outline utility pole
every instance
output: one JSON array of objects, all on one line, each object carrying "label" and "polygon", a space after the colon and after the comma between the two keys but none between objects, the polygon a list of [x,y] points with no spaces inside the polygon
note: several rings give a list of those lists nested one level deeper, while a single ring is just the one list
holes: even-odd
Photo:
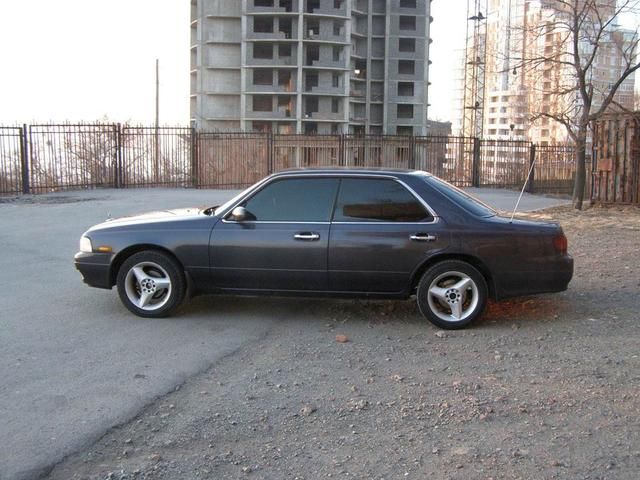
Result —
[{"label": "utility pole", "polygon": [[159,180],[160,149],[159,134],[159,59],[156,59],[155,72],[156,76],[155,81],[155,126],[154,139],[155,143],[154,162],[154,168],[155,182],[157,183]]}]

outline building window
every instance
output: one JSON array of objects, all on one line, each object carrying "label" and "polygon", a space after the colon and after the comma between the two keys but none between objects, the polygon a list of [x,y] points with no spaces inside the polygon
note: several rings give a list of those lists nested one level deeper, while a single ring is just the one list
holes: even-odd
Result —
[{"label": "building window", "polygon": [[253,71],[253,85],[273,85],[273,69],[257,69]]},{"label": "building window", "polygon": [[416,43],[414,38],[399,38],[399,45],[398,47],[400,52],[415,52],[415,49]]},{"label": "building window", "polygon": [[293,84],[291,71],[283,70],[278,70],[278,85],[282,87],[289,92],[293,91]]},{"label": "building window", "polygon": [[413,75],[415,72],[415,62],[412,60],[399,60],[398,63],[398,73],[400,74],[409,75]]},{"label": "building window", "polygon": [[333,35],[336,36],[340,36],[341,34],[341,26],[340,22],[336,21],[334,21],[333,26]]},{"label": "building window", "polygon": [[310,37],[318,36],[320,33],[320,24],[319,20],[311,18],[307,20],[307,30],[308,34],[307,38],[312,38]]},{"label": "building window", "polygon": [[253,47],[253,59],[273,59],[273,49],[271,44],[265,43],[255,43]]},{"label": "building window", "polygon": [[273,110],[273,106],[272,97],[268,95],[254,95],[253,98],[253,112],[270,112]]},{"label": "building window", "polygon": [[315,87],[319,85],[319,77],[317,72],[307,72],[305,76],[305,91],[310,92]]},{"label": "building window", "polygon": [[333,48],[333,61],[335,62],[339,62],[340,60],[340,55],[341,47],[335,46]]},{"label": "building window", "polygon": [[272,128],[271,123],[269,122],[258,122],[254,121],[253,123],[252,121],[253,130],[259,132],[271,132]]},{"label": "building window", "polygon": [[317,97],[309,97],[306,99],[305,110],[305,116],[309,117],[310,116],[314,113],[318,112],[319,108],[319,101]]},{"label": "building window", "polygon": [[397,118],[407,118],[412,119],[413,117],[413,105],[409,105],[399,104],[397,106]]},{"label": "building window", "polygon": [[293,30],[292,29],[292,20],[289,18],[281,18],[279,19],[279,23],[278,32],[283,33],[286,39],[291,39]]},{"label": "building window", "polygon": [[285,96],[279,96],[278,99],[278,111],[280,112],[284,112],[285,116],[287,117],[291,117],[293,104],[292,105],[291,97]]},{"label": "building window", "polygon": [[399,16],[399,28],[402,30],[410,30],[415,31],[416,29],[416,17],[414,16],[406,16],[402,15],[404,16]]},{"label": "building window", "polygon": [[292,53],[292,49],[291,44],[280,44],[278,47],[278,54],[280,58],[282,58],[291,57]]},{"label": "building window", "polygon": [[273,7],[274,5],[274,0],[254,0],[254,6],[257,7]]},{"label": "building window", "polygon": [[397,91],[398,96],[409,97],[413,97],[414,95],[414,83],[412,82],[398,82]]},{"label": "building window", "polygon": [[332,113],[339,113],[340,102],[339,99],[334,98],[333,100],[332,98]]},{"label": "building window", "polygon": [[307,5],[306,12],[307,13],[313,13],[314,10],[320,8],[320,0],[306,0]]},{"label": "building window", "polygon": [[307,66],[312,66],[314,62],[318,61],[320,58],[320,49],[318,45],[308,45],[306,51],[307,60],[306,63]]},{"label": "building window", "polygon": [[411,8],[415,9],[416,7],[416,0],[400,0],[400,8]]},{"label": "building window", "polygon": [[333,73],[332,78],[332,84],[334,88],[339,88],[340,86],[340,74],[336,73]]},{"label": "building window", "polygon": [[413,135],[413,127],[409,126],[398,126],[396,130],[396,134],[398,135],[402,135],[409,136]]},{"label": "building window", "polygon": [[266,17],[255,16],[254,19],[254,32],[259,33],[273,33],[274,30],[273,25],[273,17]]}]

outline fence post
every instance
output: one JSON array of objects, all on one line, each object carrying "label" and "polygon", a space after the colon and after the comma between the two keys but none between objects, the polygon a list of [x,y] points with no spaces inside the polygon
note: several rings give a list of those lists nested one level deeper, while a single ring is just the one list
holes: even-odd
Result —
[{"label": "fence post", "polygon": [[416,167],[415,152],[415,136],[411,134],[409,141],[410,142],[409,147],[409,151],[408,168],[411,169],[415,169]]},{"label": "fence post", "polygon": [[20,128],[20,157],[21,163],[22,185],[22,194],[29,194],[30,192],[28,150],[27,125],[23,124],[22,128]]},{"label": "fence post", "polygon": [[339,137],[338,161],[338,165],[343,166],[345,165],[345,137],[344,133],[341,133]]},{"label": "fence post", "polygon": [[274,136],[272,132],[266,132],[267,138],[268,151],[267,160],[267,173],[269,174],[273,173],[274,150]]},{"label": "fence post", "polygon": [[480,139],[477,137],[473,137],[473,146],[472,169],[472,187],[480,187],[480,168],[481,156]]},{"label": "fence post", "polygon": [[530,149],[529,166],[530,173],[527,185],[526,191],[529,193],[534,193],[535,187],[535,170],[534,165],[536,157],[536,144],[531,143]]},{"label": "fence post", "polygon": [[122,188],[122,155],[123,145],[121,131],[121,123],[114,124],[114,131],[116,138],[116,157],[115,168],[114,177],[115,175],[114,184],[114,188]]},{"label": "fence post", "polygon": [[190,131],[191,139],[191,156],[190,160],[191,166],[191,180],[193,188],[198,188],[198,183],[199,177],[198,168],[199,150],[198,133],[195,128],[196,127],[191,127]]}]

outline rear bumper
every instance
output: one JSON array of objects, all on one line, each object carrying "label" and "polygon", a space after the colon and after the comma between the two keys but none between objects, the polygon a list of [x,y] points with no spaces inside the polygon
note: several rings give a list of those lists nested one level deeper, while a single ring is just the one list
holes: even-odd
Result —
[{"label": "rear bumper", "polygon": [[98,288],[111,289],[112,285],[110,275],[110,266],[113,255],[110,253],[88,253],[78,252],[74,258],[74,263],[77,270],[82,274],[83,280],[87,285]]},{"label": "rear bumper", "polygon": [[501,299],[510,297],[536,294],[562,292],[566,290],[573,276],[574,262],[572,256],[566,255],[550,263],[545,264],[545,268],[541,270],[529,271],[513,271],[504,276],[503,280],[497,291],[497,299]]}]

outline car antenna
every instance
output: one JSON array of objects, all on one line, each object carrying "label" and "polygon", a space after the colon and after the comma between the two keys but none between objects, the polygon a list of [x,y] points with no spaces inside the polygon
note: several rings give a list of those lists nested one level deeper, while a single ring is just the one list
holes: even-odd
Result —
[{"label": "car antenna", "polygon": [[524,193],[524,191],[529,181],[531,175],[533,171],[535,164],[535,157],[532,162],[520,193],[514,208],[509,222],[512,223],[517,209]]}]

